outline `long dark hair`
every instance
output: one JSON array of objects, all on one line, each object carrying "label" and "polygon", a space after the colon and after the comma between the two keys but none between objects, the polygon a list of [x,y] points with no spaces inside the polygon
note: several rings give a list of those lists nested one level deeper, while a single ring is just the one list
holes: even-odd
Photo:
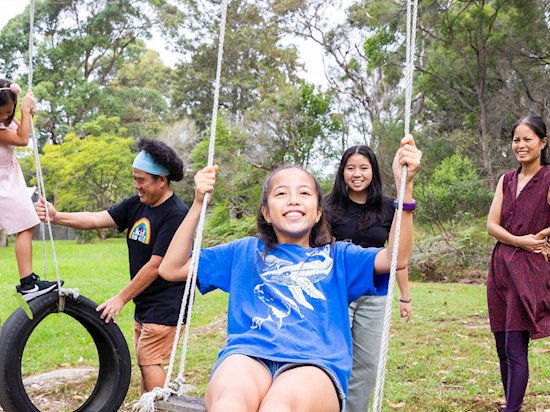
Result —
[{"label": "long dark hair", "polygon": [[13,102],[14,104],[14,108],[12,113],[6,120],[4,125],[7,127],[10,125],[14,118],[15,112],[17,105],[17,95],[10,90],[9,88],[12,83],[11,81],[4,79],[0,79],[0,88],[8,88],[0,91],[0,107]]},{"label": "long dark hair", "polygon": [[[277,244],[277,239],[276,234],[273,228],[265,219],[262,212],[263,207],[268,208],[267,202],[269,193],[271,189],[271,184],[274,176],[282,170],[293,168],[304,171],[311,177],[314,183],[318,204],[320,207],[322,199],[322,189],[318,180],[309,172],[299,166],[289,165],[280,167],[273,171],[266,180],[263,187],[260,206],[257,215],[257,226],[258,236],[266,245],[266,252],[271,249],[274,249]],[[332,240],[329,223],[322,212],[320,219],[311,231],[309,241],[311,247],[321,247],[331,243]]]},{"label": "long dark hair", "polygon": [[339,165],[332,190],[323,200],[323,208],[331,225],[335,223],[346,215],[347,208],[351,201],[348,192],[348,187],[344,179],[344,171],[349,158],[355,154],[359,154],[365,156],[370,161],[372,169],[372,179],[367,191],[367,198],[366,202],[363,206],[360,221],[356,230],[361,231],[371,226],[376,222],[384,219],[383,198],[382,184],[380,174],[378,162],[375,154],[368,146],[362,145],[351,147],[344,152]]},{"label": "long dark hair", "polygon": [[[512,128],[511,135],[512,140],[516,129],[519,125],[524,124],[530,128],[541,140],[547,137],[547,133],[546,126],[543,120],[540,116],[532,115],[521,117]],[[541,151],[540,164],[544,166],[549,166],[548,153],[548,142],[545,147]]]}]

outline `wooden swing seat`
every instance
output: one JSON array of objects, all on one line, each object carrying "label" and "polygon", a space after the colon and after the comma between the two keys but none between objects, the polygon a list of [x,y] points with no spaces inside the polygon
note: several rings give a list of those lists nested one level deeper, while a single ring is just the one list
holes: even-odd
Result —
[{"label": "wooden swing seat", "polygon": [[203,399],[196,397],[184,395],[185,396],[178,396],[172,395],[165,401],[161,400],[155,401],[155,405],[156,409],[171,412],[206,412],[206,410]]}]

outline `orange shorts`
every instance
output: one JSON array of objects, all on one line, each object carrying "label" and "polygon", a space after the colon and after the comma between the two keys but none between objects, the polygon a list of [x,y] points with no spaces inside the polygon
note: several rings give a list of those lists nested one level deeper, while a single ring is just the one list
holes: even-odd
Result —
[{"label": "orange shorts", "polygon": [[[168,364],[169,362],[177,327],[175,326],[169,326],[147,323],[139,323],[134,320],[134,336],[135,352],[138,365],[144,366],[162,364]],[[182,326],[183,333],[183,325]]]}]

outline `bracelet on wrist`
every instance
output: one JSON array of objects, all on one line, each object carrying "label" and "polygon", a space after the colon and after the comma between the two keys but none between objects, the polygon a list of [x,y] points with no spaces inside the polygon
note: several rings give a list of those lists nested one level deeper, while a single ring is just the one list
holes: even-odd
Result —
[{"label": "bracelet on wrist", "polygon": [[[403,209],[401,210],[408,211],[412,211],[416,209],[416,200],[413,199],[412,202],[403,202]],[[394,206],[397,210],[399,207],[399,203],[396,198],[396,200],[394,200]]]},{"label": "bracelet on wrist", "polygon": [[410,296],[408,299],[404,299],[401,297],[399,297],[399,301],[403,303],[411,303],[412,299]]}]

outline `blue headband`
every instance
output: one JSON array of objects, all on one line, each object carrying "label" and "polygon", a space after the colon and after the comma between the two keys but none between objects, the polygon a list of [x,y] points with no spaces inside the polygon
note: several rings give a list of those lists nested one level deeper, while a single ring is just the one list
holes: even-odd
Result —
[{"label": "blue headband", "polygon": [[169,170],[160,165],[154,161],[150,154],[144,151],[140,151],[134,160],[133,164],[133,168],[149,173],[153,175],[162,175],[167,176],[170,174]]}]

